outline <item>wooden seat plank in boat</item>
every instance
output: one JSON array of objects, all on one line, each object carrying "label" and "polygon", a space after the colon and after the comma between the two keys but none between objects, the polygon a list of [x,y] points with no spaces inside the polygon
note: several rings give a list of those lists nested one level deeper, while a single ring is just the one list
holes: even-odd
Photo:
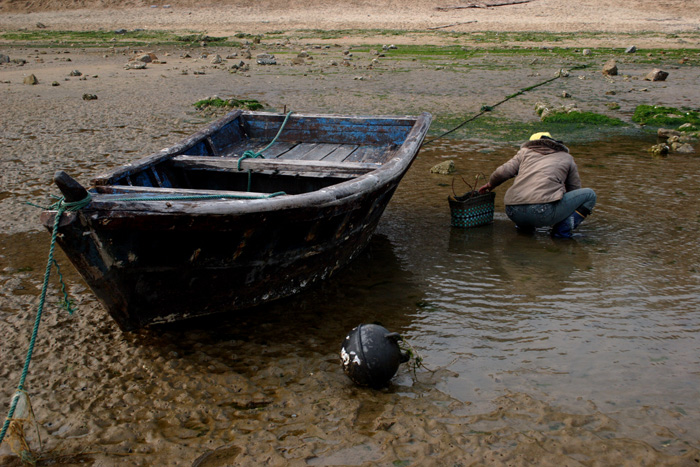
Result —
[{"label": "wooden seat plank in boat", "polygon": [[[255,158],[241,159],[240,170],[271,171],[288,174],[316,176],[333,176],[341,178],[350,178],[365,174],[381,167],[381,164],[356,162],[355,163],[343,162],[339,163],[330,161],[274,159]],[[172,160],[175,167],[190,169],[204,169],[224,171],[238,171],[238,158],[228,158],[193,156],[175,156]]]}]

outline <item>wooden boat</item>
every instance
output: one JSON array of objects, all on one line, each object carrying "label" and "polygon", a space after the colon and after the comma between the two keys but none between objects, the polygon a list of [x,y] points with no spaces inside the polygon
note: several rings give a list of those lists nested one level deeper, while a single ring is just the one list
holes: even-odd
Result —
[{"label": "wooden boat", "polygon": [[[353,259],[365,247],[395,189],[415,158],[432,119],[426,112],[416,117],[373,117],[293,114],[289,115],[260,112],[235,111],[172,147],[98,177],[91,181],[89,204],[77,211],[62,214],[57,242],[122,330],[133,330],[150,323],[167,322],[208,314],[246,308],[296,293],[329,276]],[[86,198],[85,188],[61,171],[55,179],[67,202]],[[51,232],[57,211],[42,211],[42,222]],[[265,147],[262,157],[253,157]]]}]

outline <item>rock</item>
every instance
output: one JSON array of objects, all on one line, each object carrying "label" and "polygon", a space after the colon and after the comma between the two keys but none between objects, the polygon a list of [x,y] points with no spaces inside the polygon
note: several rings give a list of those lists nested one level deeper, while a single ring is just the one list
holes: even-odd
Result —
[{"label": "rock", "polygon": [[637,50],[636,46],[630,46],[632,47],[628,47],[624,52],[628,54],[635,53]]},{"label": "rock", "polygon": [[694,148],[691,144],[687,143],[682,143],[674,150],[678,153],[683,154],[690,154],[695,153],[695,149]]},{"label": "rock", "polygon": [[239,55],[235,52],[228,54],[226,57],[227,60],[234,59]]},{"label": "rock", "polygon": [[82,73],[78,70],[72,70],[69,74],[69,76],[77,77],[82,76]]},{"label": "rock", "polygon": [[590,56],[591,54],[591,50],[589,49],[583,49],[582,54],[582,55],[586,56]]},{"label": "rock", "polygon": [[258,58],[256,61],[257,64],[262,65],[276,65],[277,63],[275,59],[273,58]]},{"label": "rock", "polygon": [[296,56],[299,58],[305,58],[309,57],[309,55],[307,51],[303,50]]},{"label": "rock", "polygon": [[214,64],[218,64],[222,63],[222,58],[220,55],[216,54],[210,61],[210,63]]},{"label": "rock", "polygon": [[618,74],[618,70],[616,62],[614,59],[611,59],[607,62],[606,62],[602,69],[602,73],[605,75],[610,76],[614,76]]},{"label": "rock", "polygon": [[0,64],[8,63],[10,62],[10,58],[8,55],[0,54]]},{"label": "rock", "polygon": [[119,35],[126,34],[127,32],[127,30],[123,28],[122,28],[115,30],[114,33]]},{"label": "rock", "polygon": [[148,54],[143,54],[136,58],[136,60],[142,62],[147,63],[151,63],[152,61],[152,57]]},{"label": "rock", "polygon": [[129,62],[125,65],[125,69],[129,70],[130,69],[135,69],[137,70],[142,69],[146,69],[147,65],[147,63],[138,61],[131,61],[133,62]]},{"label": "rock", "polygon": [[50,84],[55,87],[56,86],[60,86],[60,83],[56,81],[54,81]]},{"label": "rock", "polygon": [[251,59],[252,57],[250,50],[246,50],[242,52],[241,55],[243,59]]},{"label": "rock", "polygon": [[82,95],[82,99],[86,101],[91,100],[96,100],[98,99],[97,95],[93,94],[87,94],[87,93]]},{"label": "rock", "polygon": [[29,85],[34,85],[38,84],[39,81],[38,80],[34,74],[32,74],[24,78],[23,83]]},{"label": "rock", "polygon": [[667,156],[670,150],[668,145],[664,144],[659,144],[652,146],[649,150],[652,156]]},{"label": "rock", "polygon": [[669,74],[669,73],[666,72],[659,69],[653,69],[651,72],[646,75],[644,79],[648,81],[665,81]]},{"label": "rock", "polygon": [[37,24],[36,22],[36,27],[39,29],[45,29],[47,26],[40,22],[38,22]]},{"label": "rock", "polygon": [[565,91],[563,91],[562,94],[562,98],[571,98],[571,94],[569,92]]},{"label": "rock", "polygon": [[682,132],[675,130],[669,129],[659,128],[657,132],[658,137],[663,138],[669,138],[673,136],[680,136]]},{"label": "rock", "polygon": [[682,124],[684,125],[679,126],[679,130],[690,130],[694,129],[694,128],[693,124],[689,123]]},{"label": "rock", "polygon": [[436,165],[430,169],[430,173],[435,173],[445,175],[451,174],[455,172],[455,166],[454,161],[450,160]]}]

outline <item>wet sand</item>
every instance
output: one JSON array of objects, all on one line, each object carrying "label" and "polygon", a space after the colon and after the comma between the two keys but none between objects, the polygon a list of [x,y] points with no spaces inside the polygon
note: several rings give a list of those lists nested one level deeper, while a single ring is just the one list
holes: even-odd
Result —
[{"label": "wet sand", "polygon": [[[419,370],[417,378],[404,367],[389,390],[375,391],[354,387],[342,373],[337,350],[346,332],[355,324],[376,319],[377,297],[390,298],[394,306],[383,309],[382,320],[400,331],[409,330],[421,297],[394,293],[411,289],[411,274],[392,251],[411,247],[378,235],[362,258],[327,284],[303,296],[233,318],[203,320],[179,326],[160,327],[129,334],[120,332],[63,256],[58,257],[79,311],[71,317],[57,307],[58,287],[54,280],[27,385],[44,445],[41,456],[60,465],[483,465],[698,465],[698,443],[667,452],[620,429],[620,423],[584,397],[575,411],[536,397],[521,387],[487,395],[491,403],[475,410],[468,399],[454,397],[442,390],[455,375],[424,354],[433,371]],[[379,60],[366,47],[354,52],[351,66],[331,66],[330,60],[342,61],[347,47],[396,41],[382,37],[355,37],[339,41],[271,41],[256,45],[252,53],[268,51],[282,57],[278,66],[252,66],[248,72],[229,73],[226,65],[212,65],[211,56],[243,51],[210,47],[193,50],[155,47],[151,50],[166,64],[150,64],[146,70],[124,70],[125,63],[136,51],[117,47],[97,50],[41,49],[2,46],[1,53],[27,59],[26,66],[3,65],[0,71],[3,105],[0,139],[5,152],[0,160],[0,322],[0,409],[6,411],[20,373],[36,308],[49,237],[38,225],[38,210],[22,204],[26,201],[41,202],[56,192],[50,181],[55,170],[64,169],[85,183],[94,175],[167,146],[198,129],[210,118],[193,111],[192,103],[213,95],[256,98],[271,108],[305,112],[409,114],[425,110],[438,116],[471,114],[520,88],[546,79],[565,65],[553,58],[479,58],[476,64],[494,64],[493,70],[478,66],[466,73],[411,61]],[[629,63],[623,76],[606,79],[593,67],[504,105],[499,111],[517,121],[532,121],[536,100],[563,102],[561,91],[570,91],[581,108],[607,113],[609,102],[619,103],[624,119],[641,102],[680,106],[698,102],[699,69],[694,55],[690,66],[674,65],[667,83],[641,82],[649,66]],[[88,21],[79,13],[41,13],[55,16],[0,14],[0,25],[34,24],[129,27],[145,16],[147,10],[123,10],[127,18],[99,20],[100,11]],[[636,27],[661,25],[656,30],[685,29],[686,15],[659,23],[657,10]],[[698,47],[697,39],[658,38],[657,47]],[[482,149],[508,149],[522,135],[514,135],[512,141],[493,143],[477,137]],[[6,443],[0,448],[1,464],[19,465]],[[293,65],[290,58],[307,49],[314,58],[303,65]],[[284,27],[258,17],[251,29]],[[27,74],[38,76],[38,86],[21,84]],[[605,38],[625,48],[628,36]],[[422,25],[443,24],[441,18],[426,20]],[[97,100],[83,101],[85,92],[99,96]],[[387,276],[403,287],[386,287]],[[475,14],[495,14],[514,5]],[[223,33],[232,26],[218,26],[211,29]],[[68,76],[76,68],[85,79]],[[178,15],[158,9],[158,15]]]}]

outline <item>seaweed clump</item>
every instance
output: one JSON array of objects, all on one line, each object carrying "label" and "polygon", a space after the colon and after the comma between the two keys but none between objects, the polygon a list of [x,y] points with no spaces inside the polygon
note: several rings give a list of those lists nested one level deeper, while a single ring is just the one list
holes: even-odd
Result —
[{"label": "seaweed clump", "polygon": [[691,131],[700,126],[700,112],[688,109],[679,109],[671,107],[651,105],[639,105],[636,108],[631,120],[641,125],[645,125],[659,127],[675,127],[682,131]]},{"label": "seaweed clump", "polygon": [[211,97],[199,101],[194,104],[194,107],[198,110],[211,110],[224,109],[226,110],[238,108],[252,111],[261,109],[264,107],[262,103],[254,99],[239,99],[235,98],[223,99],[219,97]]}]

